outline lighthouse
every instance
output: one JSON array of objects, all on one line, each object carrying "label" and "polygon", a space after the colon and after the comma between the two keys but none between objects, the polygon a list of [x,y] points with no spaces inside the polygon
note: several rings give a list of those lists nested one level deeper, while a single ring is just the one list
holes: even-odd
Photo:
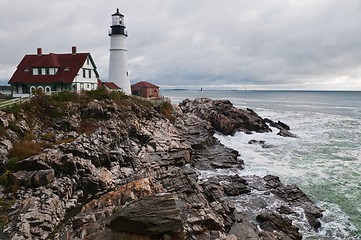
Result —
[{"label": "lighthouse", "polygon": [[131,95],[130,80],[129,74],[127,57],[126,40],[127,35],[126,26],[124,20],[124,15],[120,14],[118,8],[116,12],[112,16],[112,22],[110,28],[109,35],[111,39],[110,50],[109,72],[108,77],[108,82],[113,82],[120,87],[125,94]]}]

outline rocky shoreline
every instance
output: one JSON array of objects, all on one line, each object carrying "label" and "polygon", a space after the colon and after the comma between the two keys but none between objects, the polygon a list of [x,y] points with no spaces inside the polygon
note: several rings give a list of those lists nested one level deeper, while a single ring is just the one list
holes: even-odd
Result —
[{"label": "rocky shoreline", "polygon": [[[34,140],[46,144],[41,152],[18,161],[9,179],[18,186],[12,193],[3,188],[2,199],[13,199],[13,205],[7,210],[8,218],[0,236],[6,239],[211,239],[303,239],[296,222],[317,230],[321,226],[318,220],[323,213],[296,185],[283,185],[276,176],[240,176],[235,174],[244,167],[237,151],[224,147],[213,135],[217,131],[227,135],[240,131],[247,133],[272,131],[270,126],[278,128],[280,137],[296,137],[284,123],[261,118],[251,109],[241,110],[236,108],[228,101],[211,100],[206,98],[193,100],[187,99],[178,105],[173,105],[171,118],[164,114],[159,106],[129,99],[120,104],[108,99],[100,100],[95,99],[82,104],[66,102],[69,114],[64,114],[44,126],[41,116],[29,118],[22,109],[17,116],[11,113],[0,112],[0,123],[6,133],[1,136],[0,151],[2,165],[6,166],[12,146],[30,131]],[[85,122],[92,126],[91,131],[81,131]],[[211,177],[203,177],[202,171],[215,172]],[[14,123],[19,131],[13,131],[8,127]]]}]

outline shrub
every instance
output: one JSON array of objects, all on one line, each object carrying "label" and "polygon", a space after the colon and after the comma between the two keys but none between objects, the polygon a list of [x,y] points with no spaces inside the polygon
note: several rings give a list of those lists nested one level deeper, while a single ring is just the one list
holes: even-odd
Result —
[{"label": "shrub", "polygon": [[21,129],[17,126],[15,122],[11,121],[9,121],[9,125],[8,128],[18,134],[21,134]]},{"label": "shrub", "polygon": [[5,127],[1,125],[0,126],[0,136],[6,136],[6,134]]},{"label": "shrub", "polygon": [[173,121],[175,119],[173,115],[172,114],[173,108],[171,103],[166,101],[162,103],[161,102],[160,109],[161,113],[167,118],[171,121]]},{"label": "shrub", "polygon": [[51,95],[51,98],[58,102],[67,102],[74,101],[78,100],[79,96],[76,92],[67,91],[63,91],[56,94]]},{"label": "shrub", "polygon": [[4,171],[6,172],[0,176],[0,184],[4,186],[6,189],[10,189],[12,185],[11,184],[11,175],[12,175],[11,171],[7,170],[8,171]]},{"label": "shrub", "polygon": [[9,170],[14,171],[17,163],[18,162],[18,158],[16,157],[13,157],[9,158],[6,164],[6,168]]}]

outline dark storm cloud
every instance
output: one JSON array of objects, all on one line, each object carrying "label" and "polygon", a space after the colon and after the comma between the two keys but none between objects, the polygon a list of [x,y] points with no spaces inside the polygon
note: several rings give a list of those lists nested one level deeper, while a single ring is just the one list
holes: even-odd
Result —
[{"label": "dark storm cloud", "polygon": [[36,0],[32,1],[18,0],[0,0],[0,55],[0,80],[8,80],[24,54],[34,53],[37,47],[42,47],[44,52],[70,52],[71,46],[76,45],[79,51],[91,53],[96,62],[102,79],[107,79],[110,40],[107,34],[111,15],[118,6],[124,15],[129,33],[127,40],[129,62],[132,82],[144,80],[163,86],[205,87],[210,86],[237,89],[361,89],[361,2],[357,0],[326,0],[322,1],[302,0],[219,1],[214,0],[202,1],[179,0],[169,1],[163,0],[135,1],[96,1],[74,0],[54,1]]}]

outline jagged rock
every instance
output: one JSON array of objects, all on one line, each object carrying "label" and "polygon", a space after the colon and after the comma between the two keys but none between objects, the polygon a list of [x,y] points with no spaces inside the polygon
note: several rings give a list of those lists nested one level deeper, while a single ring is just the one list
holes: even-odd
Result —
[{"label": "jagged rock", "polygon": [[[51,166],[44,162],[40,155],[37,155],[23,160],[18,162],[16,166],[17,171],[18,170],[31,171],[43,170],[47,170],[52,169]],[[43,154],[42,156],[44,156]]]},{"label": "jagged rock", "polygon": [[213,100],[206,98],[199,98],[194,100],[186,99],[182,102],[179,105],[182,111],[186,113],[188,112],[193,113],[205,120],[210,121],[215,130],[227,135],[229,134],[233,135],[237,131],[242,131],[246,133],[251,133],[252,131],[259,132],[270,132],[271,130],[262,118],[251,109],[247,108],[246,110],[236,109],[229,100]]},{"label": "jagged rock", "polygon": [[88,103],[86,107],[82,110],[82,114],[90,118],[101,118],[102,115],[103,117],[104,111],[102,106],[97,100],[89,103]]},{"label": "jagged rock", "polygon": [[[31,126],[35,141],[45,141],[54,145],[44,149],[42,153],[20,161],[13,176],[21,186],[16,193],[17,200],[9,212],[9,222],[4,229],[5,237],[17,239],[90,239],[112,240],[118,238],[151,239],[155,237],[163,239],[243,239],[247,237],[251,239],[288,239],[293,233],[286,233],[282,230],[272,231],[270,222],[281,220],[262,215],[265,208],[273,213],[269,216],[297,218],[296,210],[302,208],[312,226],[317,227],[320,210],[295,187],[283,185],[277,177],[240,177],[236,175],[243,166],[243,160],[239,158],[239,153],[222,145],[214,136],[215,131],[221,131],[226,134],[242,131],[248,133],[270,131],[267,121],[259,116],[251,109],[238,110],[228,101],[219,101],[207,99],[186,100],[178,106],[173,106],[174,121],[163,118],[159,112],[160,107],[146,103],[140,104],[128,97],[123,99],[121,108],[111,100],[94,101],[86,104],[68,102],[67,107],[75,111],[50,123],[46,130],[38,118]],[[77,132],[85,126],[79,124],[89,118],[94,127],[92,131],[81,134]],[[12,141],[21,139],[19,134],[6,128],[6,139]],[[255,221],[257,214],[265,229],[260,232]],[[202,171],[215,173],[214,177],[203,178]],[[47,133],[55,133],[52,139],[40,139]],[[278,122],[277,126],[288,131],[286,124]],[[6,121],[21,121],[25,119],[25,114],[19,118]],[[62,226],[57,234],[53,231],[61,222]],[[242,212],[246,207],[252,210]],[[219,174],[226,171],[231,174]],[[64,218],[67,210],[68,217]],[[82,207],[81,212],[76,211]]]},{"label": "jagged rock", "polygon": [[48,170],[30,171],[19,171],[15,173],[13,173],[13,176],[18,184],[21,185],[28,187],[36,187],[43,186],[47,185],[53,181],[54,181],[55,177],[54,170],[52,169],[46,169]]},{"label": "jagged rock", "polygon": [[52,231],[53,231],[65,214],[65,210],[62,206],[60,198],[49,189],[48,189],[42,187],[26,193],[23,198],[17,200],[12,207],[13,211],[9,215],[9,223],[4,227],[3,232],[6,237],[13,239],[46,239]]},{"label": "jagged rock", "polygon": [[118,190],[110,192],[102,196],[98,199],[94,199],[94,200],[87,204],[82,208],[81,213],[84,213],[91,210],[98,208],[103,208],[111,206],[116,206],[114,207],[120,206],[124,204],[129,201],[137,200],[141,197],[149,195],[154,193],[155,189],[154,184],[152,180],[148,178],[138,180],[134,181],[122,186]]},{"label": "jagged rock", "polygon": [[66,118],[59,119],[55,124],[54,127],[55,130],[70,131],[76,131],[79,129],[80,123],[79,118],[78,120],[77,116],[73,115],[73,116]]}]

